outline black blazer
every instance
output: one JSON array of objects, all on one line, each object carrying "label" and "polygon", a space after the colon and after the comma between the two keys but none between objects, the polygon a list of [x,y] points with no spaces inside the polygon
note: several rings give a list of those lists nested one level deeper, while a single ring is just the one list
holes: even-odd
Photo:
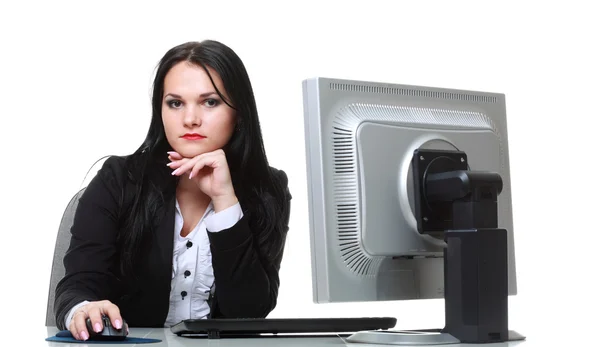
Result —
[{"label": "black blazer", "polygon": [[[55,297],[55,315],[58,329],[65,329],[64,320],[70,309],[81,301],[109,300],[119,307],[122,317],[133,327],[163,327],[168,313],[171,286],[175,209],[175,188],[167,194],[158,225],[149,240],[142,245],[142,261],[137,264],[135,278],[119,276],[118,234],[124,229],[118,212],[123,210],[123,195],[136,194],[132,190],[133,185],[127,183],[124,168],[126,157],[113,156],[107,159],[80,198],[71,230],[71,242],[64,258],[65,276],[57,285]],[[215,280],[215,292],[211,302],[211,317],[241,318],[266,317],[276,306],[279,284],[279,270],[283,251],[271,262],[266,261],[256,246],[254,235],[256,231],[251,230],[248,211],[242,206],[245,216],[231,228],[215,233],[208,233],[212,255]],[[281,245],[273,245],[282,249],[288,227],[291,195],[287,189],[287,177],[285,172],[271,168],[286,188],[288,198],[278,232],[283,233]],[[165,163],[159,163],[157,170],[165,173]],[[122,194],[124,186],[126,194]]]}]

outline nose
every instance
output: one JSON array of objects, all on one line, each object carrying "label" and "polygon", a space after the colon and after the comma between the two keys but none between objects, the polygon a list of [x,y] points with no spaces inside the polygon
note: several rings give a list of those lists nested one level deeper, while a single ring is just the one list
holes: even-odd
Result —
[{"label": "nose", "polygon": [[196,127],[201,125],[202,121],[202,116],[201,112],[202,112],[199,108],[193,107],[189,107],[185,109],[184,118],[184,125],[187,127]]}]

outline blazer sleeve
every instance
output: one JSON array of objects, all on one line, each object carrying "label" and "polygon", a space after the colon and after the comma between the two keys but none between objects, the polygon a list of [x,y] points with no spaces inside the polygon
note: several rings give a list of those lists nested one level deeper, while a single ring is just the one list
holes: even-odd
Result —
[{"label": "blazer sleeve", "polygon": [[278,171],[278,177],[285,188],[286,200],[281,221],[274,232],[282,234],[281,243],[270,245],[282,250],[273,261],[267,261],[257,245],[246,214],[240,220],[240,221],[230,228],[215,233],[208,231],[213,262],[213,269],[215,277],[215,292],[213,300],[211,318],[264,318],[275,308],[280,284],[279,272],[289,221],[291,196],[288,189],[286,174],[282,171]]},{"label": "blazer sleeve", "polygon": [[118,162],[120,158],[110,157],[87,186],[78,203],[71,229],[71,238],[69,247],[64,257],[65,276],[57,285],[55,295],[55,314],[57,326],[61,330],[69,328],[64,326],[66,316],[72,307],[85,300],[91,301],[104,300],[113,297],[117,286],[117,279],[115,275],[115,264],[117,264],[117,252],[116,239],[118,231],[118,209],[121,193],[121,187],[116,178],[118,170]]}]

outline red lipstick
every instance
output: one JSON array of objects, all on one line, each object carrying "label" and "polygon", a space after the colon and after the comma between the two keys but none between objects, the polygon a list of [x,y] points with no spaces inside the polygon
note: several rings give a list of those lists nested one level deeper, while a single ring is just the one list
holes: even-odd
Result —
[{"label": "red lipstick", "polygon": [[196,133],[187,133],[181,137],[187,140],[200,140],[206,138],[206,137]]}]

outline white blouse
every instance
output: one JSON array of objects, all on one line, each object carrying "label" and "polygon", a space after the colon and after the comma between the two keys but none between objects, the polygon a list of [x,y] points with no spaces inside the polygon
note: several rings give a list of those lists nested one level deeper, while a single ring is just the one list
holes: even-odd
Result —
[{"label": "white blouse", "polygon": [[[174,237],[172,277],[169,310],[165,323],[165,327],[169,327],[186,319],[205,319],[211,312],[207,300],[214,283],[214,278],[210,245],[207,232],[217,232],[231,227],[244,216],[239,203],[217,213],[216,214],[211,202],[207,208],[205,213],[192,231],[185,237],[180,236],[183,225],[183,220],[178,201],[176,201],[176,213],[174,227]],[[65,324],[68,328],[75,310],[90,301],[83,301],[72,308],[65,318]]]},{"label": "white blouse", "polygon": [[195,227],[186,237],[182,237],[180,233],[183,225],[183,218],[177,201],[176,209],[172,279],[169,311],[164,327],[169,327],[185,319],[205,319],[211,311],[207,301],[214,282],[210,245],[207,232],[217,232],[231,227],[242,218],[243,214],[239,203],[215,214],[212,203],[208,207],[204,215]]}]

